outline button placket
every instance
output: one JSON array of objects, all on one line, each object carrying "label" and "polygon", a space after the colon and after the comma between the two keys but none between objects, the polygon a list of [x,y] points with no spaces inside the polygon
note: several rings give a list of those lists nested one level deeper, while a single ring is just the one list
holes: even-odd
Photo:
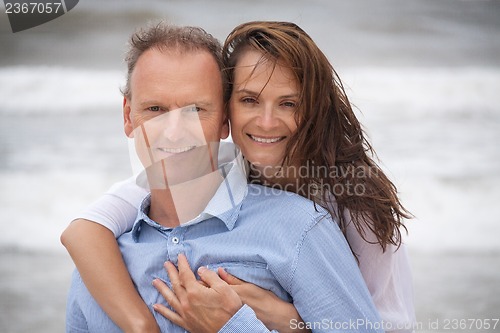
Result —
[{"label": "button placket", "polygon": [[177,257],[179,253],[183,252],[183,248],[182,239],[183,241],[184,228],[174,228],[168,238],[168,248],[169,256],[174,263],[177,264]]}]

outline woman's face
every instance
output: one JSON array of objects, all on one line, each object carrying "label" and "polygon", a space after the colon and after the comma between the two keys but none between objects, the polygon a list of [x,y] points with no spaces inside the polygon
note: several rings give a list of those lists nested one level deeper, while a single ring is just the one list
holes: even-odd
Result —
[{"label": "woman's face", "polygon": [[234,142],[240,147],[244,156],[253,164],[260,168],[279,166],[283,160],[286,146],[291,136],[297,129],[297,124],[295,120],[295,114],[299,100],[299,85],[290,69],[266,60],[262,61],[262,53],[255,50],[247,50],[242,53],[234,71],[234,82],[232,94],[230,101],[230,116],[232,137]]}]

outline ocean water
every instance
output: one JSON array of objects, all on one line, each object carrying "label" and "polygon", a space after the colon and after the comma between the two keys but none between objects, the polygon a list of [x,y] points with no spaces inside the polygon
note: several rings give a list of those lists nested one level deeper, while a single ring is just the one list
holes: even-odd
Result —
[{"label": "ocean water", "polygon": [[[406,240],[412,248],[435,250],[500,250],[498,239],[500,211],[496,202],[500,197],[500,151],[497,146],[500,139],[500,70],[478,68],[429,70],[402,68],[385,69],[363,68],[346,71],[343,76],[349,94],[384,167],[399,188],[403,201],[417,218],[408,222],[409,234]],[[0,69],[0,82],[2,107],[0,130],[1,153],[0,162],[0,222],[2,229],[0,244],[10,247],[60,249],[58,235],[77,212],[115,182],[131,175],[126,138],[122,130],[121,99],[118,89],[122,76],[119,71],[95,71],[58,68],[31,67]]]},{"label": "ocean water", "polygon": [[25,32],[11,34],[5,17],[0,13],[0,178],[0,248],[63,251],[58,238],[63,229],[80,210],[94,200],[112,184],[131,175],[127,143],[122,127],[120,87],[124,81],[123,53],[128,34],[145,22],[162,18],[180,24],[200,25],[221,39],[237,24],[257,19],[294,21],[303,27],[318,43],[336,67],[383,166],[400,191],[402,200],[416,217],[407,223],[409,232],[405,239],[410,248],[419,251],[458,252],[462,251],[499,252],[500,244],[496,238],[500,231],[500,148],[500,30],[500,1],[423,0],[343,1],[212,1],[209,6],[201,1],[140,2],[87,0],[58,20]]}]

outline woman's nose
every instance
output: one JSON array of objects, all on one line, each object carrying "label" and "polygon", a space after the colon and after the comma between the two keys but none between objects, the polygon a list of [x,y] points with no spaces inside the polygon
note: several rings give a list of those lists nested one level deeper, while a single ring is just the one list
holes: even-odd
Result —
[{"label": "woman's nose", "polygon": [[256,122],[257,126],[261,127],[261,128],[266,130],[270,130],[278,126],[279,122],[279,119],[277,118],[272,105],[266,105],[261,111],[258,116]]}]

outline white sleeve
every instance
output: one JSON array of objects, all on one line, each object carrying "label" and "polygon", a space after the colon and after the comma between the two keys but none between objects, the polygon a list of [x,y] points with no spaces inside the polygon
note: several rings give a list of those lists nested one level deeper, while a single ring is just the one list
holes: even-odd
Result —
[{"label": "white sleeve", "polygon": [[112,231],[116,238],[117,237],[131,229],[137,215],[139,207],[143,199],[148,193],[144,188],[138,186],[134,176],[126,180],[116,183],[101,197],[81,212],[75,219],[86,219],[98,223]]},{"label": "white sleeve", "polygon": [[369,242],[364,240],[355,228],[352,223],[348,223],[347,232],[347,239],[353,251],[358,257],[360,270],[369,290],[371,294],[375,305],[383,321],[387,332],[395,333],[412,332],[416,321],[414,304],[412,274],[406,247],[402,243],[398,250],[395,245],[388,245],[383,253],[380,244],[369,244],[377,241],[376,236],[367,230],[365,237]]}]

